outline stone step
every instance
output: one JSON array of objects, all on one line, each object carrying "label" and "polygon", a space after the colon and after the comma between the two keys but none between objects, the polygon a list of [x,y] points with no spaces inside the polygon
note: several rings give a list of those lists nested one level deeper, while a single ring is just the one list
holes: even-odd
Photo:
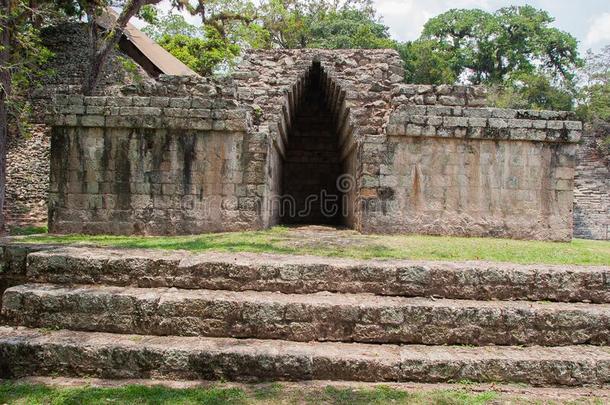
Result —
[{"label": "stone step", "polygon": [[67,287],[48,284],[19,285],[6,290],[3,297],[2,314],[10,324],[31,327],[138,334],[276,339],[299,341],[324,341],[440,345],[532,345],[555,346],[581,344],[610,345],[610,305],[574,303],[541,303],[509,301],[435,300],[424,298],[386,297],[364,294],[319,293],[315,294],[288,294],[265,292],[242,292],[94,286]]},{"label": "stone step", "polygon": [[0,378],[48,375],[116,379],[150,378],[157,379],[264,381],[275,380],[333,380],[379,382],[426,382],[431,383],[464,381],[487,382],[523,383],[540,386],[610,385],[610,349],[596,346],[534,347],[477,347],[351,344],[343,343],[306,343],[281,341],[188,337],[161,337],[87,332],[35,330],[31,329],[0,327]]},{"label": "stone step", "polygon": [[322,257],[260,254],[196,253],[154,250],[92,248],[88,247],[66,247],[28,253],[26,279],[30,282],[53,283],[96,284],[148,287],[173,287],[191,289],[278,291],[285,293],[311,293],[325,291],[348,293],[371,293],[380,295],[437,297],[480,300],[522,300],[610,303],[610,266],[582,266],[524,265],[482,262],[451,262],[354,260]]}]

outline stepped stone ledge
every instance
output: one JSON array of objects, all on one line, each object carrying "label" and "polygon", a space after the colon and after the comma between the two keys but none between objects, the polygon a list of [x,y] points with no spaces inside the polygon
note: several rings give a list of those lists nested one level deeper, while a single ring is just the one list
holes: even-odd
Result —
[{"label": "stepped stone ledge", "polygon": [[[293,294],[326,291],[344,293],[369,293],[381,295],[440,297],[456,299],[503,300],[523,299],[574,302],[610,303],[610,266],[525,265],[484,262],[437,262],[398,260],[389,261],[340,259],[320,257],[239,253],[193,253],[181,251],[138,250],[73,247],[47,247],[43,250],[15,255],[12,250],[23,251],[23,246],[5,246],[4,253],[5,266],[29,282],[48,283],[99,284],[146,287],[173,287],[189,289],[204,289],[274,291]],[[44,249],[38,245],[32,249]]]},{"label": "stepped stone ledge", "polygon": [[0,327],[0,371],[3,377],[59,374],[79,377],[83,376],[114,379],[135,378],[231,380],[244,381],[289,380],[314,380],[443,382],[468,380],[476,382],[505,382],[563,386],[592,385],[604,386],[610,383],[610,349],[590,346],[544,347],[476,347],[348,344],[342,343],[307,343],[217,338],[179,337],[160,337],[65,331],[41,331],[29,329]]},{"label": "stepped stone ledge", "polygon": [[610,345],[610,304],[560,303],[539,303],[516,301],[435,300],[423,298],[387,297],[364,294],[319,293],[315,294],[287,294],[268,292],[244,292],[96,286],[77,286],[69,287],[46,284],[31,284],[10,288],[3,295],[2,313],[12,324],[34,327],[149,335],[163,335],[279,339],[295,341],[330,341],[440,345],[454,344],[473,345],[534,345],[555,346],[579,344]]}]

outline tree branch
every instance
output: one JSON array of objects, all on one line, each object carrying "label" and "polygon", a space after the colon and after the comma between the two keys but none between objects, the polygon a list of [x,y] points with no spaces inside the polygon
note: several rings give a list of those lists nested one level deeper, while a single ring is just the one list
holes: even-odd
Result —
[{"label": "tree branch", "polygon": [[[147,5],[157,4],[162,0],[129,0],[124,7],[106,36],[99,50],[96,51],[90,66],[90,71],[87,79],[83,85],[83,92],[86,96],[92,94],[99,82],[101,73],[106,62],[111,52],[118,43],[124,34],[124,30],[129,20],[137,14],[142,6]],[[96,23],[94,17],[91,23]]]}]

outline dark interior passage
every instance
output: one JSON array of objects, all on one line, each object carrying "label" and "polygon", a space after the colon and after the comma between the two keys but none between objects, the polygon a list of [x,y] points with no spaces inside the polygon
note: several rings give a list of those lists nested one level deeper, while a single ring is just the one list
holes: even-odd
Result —
[{"label": "dark interior passage", "polygon": [[313,64],[309,84],[294,118],[293,124],[289,134],[283,171],[283,195],[282,222],[288,224],[318,224],[337,225],[342,223],[341,197],[337,187],[337,180],[342,172],[338,142],[333,123],[333,118],[327,104],[321,87],[320,76],[321,71],[320,64]]}]

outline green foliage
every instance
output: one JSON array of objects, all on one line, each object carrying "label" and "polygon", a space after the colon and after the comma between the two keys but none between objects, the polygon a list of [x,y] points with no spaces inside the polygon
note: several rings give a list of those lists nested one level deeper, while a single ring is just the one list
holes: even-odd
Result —
[{"label": "green foliage", "polygon": [[261,3],[258,13],[258,18],[264,30],[268,32],[268,42],[264,47],[297,48],[303,48],[307,46],[307,41],[309,37],[309,27],[314,11],[310,9],[310,2],[306,0],[266,0]]},{"label": "green foliage", "polygon": [[331,11],[325,14],[322,18],[313,20],[309,28],[310,39],[307,45],[312,48],[346,49],[361,48],[369,49],[378,48],[391,48],[395,47],[395,42],[391,39],[388,31],[388,27],[378,22],[364,11],[353,8],[349,8],[336,11]]},{"label": "green foliage", "polygon": [[515,81],[504,86],[492,86],[489,92],[488,101],[490,105],[502,108],[529,109],[544,110],[554,110],[569,111],[573,109],[573,93],[552,84],[551,79],[544,75],[538,74],[522,74],[516,77]]},{"label": "green foliage", "polygon": [[[239,55],[242,46],[258,45],[264,35],[256,24],[245,23],[244,21],[229,19],[199,26],[193,25],[186,21],[182,15],[170,13],[160,16],[142,30],[165,49],[192,69],[202,75],[208,75],[232,65],[235,57]],[[252,13],[248,2],[241,1],[241,6],[232,5],[236,11],[229,12],[242,16],[246,16]],[[220,8],[215,13],[222,13]],[[219,3],[213,3],[218,7]]]},{"label": "green foliage", "polygon": [[[8,59],[0,65],[0,71],[8,73],[9,80],[6,91],[8,95],[6,102],[9,118],[8,123],[20,133],[27,133],[29,115],[31,108],[28,98],[29,91],[39,85],[41,78],[54,73],[45,67],[48,61],[53,57],[53,53],[44,46],[41,41],[39,25],[34,17],[30,14],[29,2],[19,0],[12,3],[12,8],[8,10],[0,9],[0,20],[5,22],[0,30],[7,29],[10,33],[10,42],[8,46]],[[50,20],[56,18],[50,4],[43,4],[38,17]],[[4,91],[5,83],[0,83],[0,91]]]},{"label": "green foliage", "polygon": [[173,55],[195,71],[202,75],[210,75],[219,66],[223,64],[230,64],[235,57],[239,55],[240,49],[238,45],[229,42],[223,38],[215,28],[206,26],[204,29],[204,37],[192,37],[182,34],[171,35],[165,34],[157,42]]},{"label": "green foliage", "polygon": [[369,0],[356,0],[341,2],[330,0],[266,0],[260,6],[257,20],[262,28],[268,32],[268,42],[265,47],[298,48],[326,48],[330,49],[349,48],[395,48],[395,42],[390,38],[387,27],[379,22],[374,9]]},{"label": "green foliage", "polygon": [[16,227],[14,226],[9,228],[9,234],[15,236],[31,235],[40,234],[44,234],[48,232],[47,226],[34,226]]},{"label": "green foliage", "polygon": [[167,13],[150,22],[147,26],[142,29],[142,31],[155,41],[159,41],[164,36],[168,36],[181,35],[193,37],[198,37],[202,36],[202,32],[200,28],[187,22],[182,15],[173,13]]},{"label": "green foliage", "polygon": [[118,61],[134,83],[142,83],[143,79],[140,73],[140,69],[138,65],[131,59],[126,57],[121,56],[117,56]]},{"label": "green foliage", "polygon": [[600,120],[610,122],[610,44],[597,54],[590,51],[587,53],[585,66],[581,71],[581,80],[583,84],[579,94],[579,105],[577,108],[577,113],[581,119],[589,121]]},{"label": "green foliage", "polygon": [[137,14],[137,17],[141,19],[150,24],[153,24],[157,22],[159,17],[158,10],[152,5],[148,4],[141,7]]},{"label": "green foliage", "polygon": [[409,42],[398,45],[398,50],[405,64],[405,79],[408,83],[423,84],[452,84],[456,82],[457,77],[450,63],[450,56],[449,52],[441,49],[435,41],[427,40],[417,40],[419,41]]},{"label": "green foliage", "polygon": [[610,83],[598,83],[587,86],[582,89],[580,96],[582,99],[583,103],[578,106],[577,113],[580,118],[587,121],[592,121],[596,119],[606,121],[610,121]]},{"label": "green foliage", "polygon": [[[421,37],[404,52],[405,59],[409,67],[421,71],[409,73],[420,81],[426,80],[436,83],[448,80],[453,77],[476,84],[504,84],[522,80],[524,75],[547,76],[554,80],[571,83],[573,76],[571,72],[583,63],[578,56],[576,39],[569,34],[550,26],[554,19],[545,11],[536,9],[530,6],[513,6],[500,9],[493,13],[477,10],[454,9],[431,19],[426,23]],[[440,71],[435,62],[443,60]],[[452,69],[453,75],[446,74],[447,69]]]}]

